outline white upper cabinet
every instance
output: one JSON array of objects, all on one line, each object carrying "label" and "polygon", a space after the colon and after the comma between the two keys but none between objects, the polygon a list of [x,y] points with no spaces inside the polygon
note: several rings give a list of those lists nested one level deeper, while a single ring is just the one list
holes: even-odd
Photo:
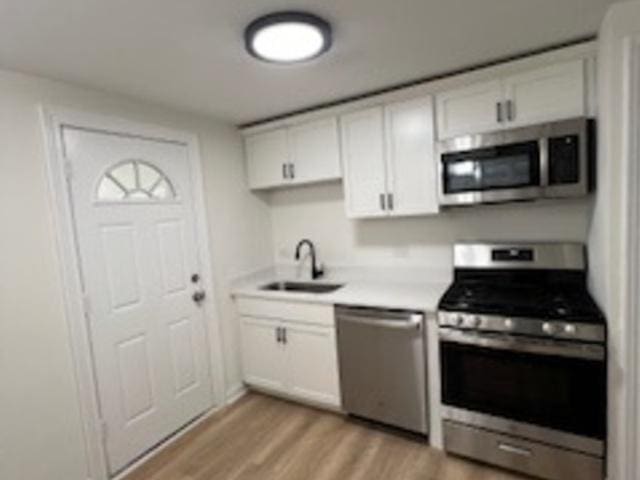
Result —
[{"label": "white upper cabinet", "polygon": [[287,166],[289,162],[288,144],[287,133],[285,129],[275,130],[256,134],[246,137],[245,142],[245,150],[247,166],[248,181],[250,188],[254,189],[274,187],[283,183]]},{"label": "white upper cabinet", "polygon": [[342,117],[342,133],[346,206],[348,218],[362,218],[429,214],[438,212],[436,173],[436,165],[434,155],[434,127],[432,98],[428,96],[417,99],[364,110]]},{"label": "white upper cabinet", "polygon": [[391,215],[408,215],[431,214],[438,212],[437,183],[437,172],[434,147],[434,126],[433,101],[430,96],[414,100],[393,104],[386,107],[387,187],[389,198],[387,209]]},{"label": "white upper cabinet", "polygon": [[337,121],[335,116],[286,128],[282,128],[262,133],[248,135],[245,140],[248,181],[251,189],[263,189],[295,184],[311,183],[341,178],[340,154]]},{"label": "white upper cabinet", "polygon": [[549,66],[502,78],[438,94],[437,101],[438,138],[445,138],[530,125],[545,122],[586,115],[586,86],[585,61],[581,59]]},{"label": "white upper cabinet", "polygon": [[341,178],[341,169],[339,139],[337,121],[335,117],[326,118],[290,128],[289,133],[290,159],[293,167],[291,183],[308,183]]},{"label": "white upper cabinet", "polygon": [[560,64],[508,77],[504,80],[506,104],[505,116],[510,126],[521,126],[548,121],[585,115],[586,109],[585,74],[585,66],[582,60]]},{"label": "white upper cabinet", "polygon": [[437,95],[438,129],[440,139],[474,133],[496,130],[502,127],[500,106],[504,99],[502,83],[499,79],[441,93]]},{"label": "white upper cabinet", "polygon": [[376,107],[345,115],[341,118],[342,134],[342,144],[344,175],[344,182],[347,216],[351,218],[384,216],[388,213],[385,209],[387,193],[386,186],[384,135],[384,112],[382,107]]}]

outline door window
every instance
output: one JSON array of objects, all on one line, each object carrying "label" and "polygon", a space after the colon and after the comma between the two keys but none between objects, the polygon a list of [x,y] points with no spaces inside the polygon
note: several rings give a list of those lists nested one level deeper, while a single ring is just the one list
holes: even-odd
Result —
[{"label": "door window", "polygon": [[140,160],[129,160],[118,163],[107,170],[99,181],[96,195],[98,200],[107,202],[130,201],[147,201],[170,200],[176,197],[175,189],[167,176],[159,169],[150,163]]}]

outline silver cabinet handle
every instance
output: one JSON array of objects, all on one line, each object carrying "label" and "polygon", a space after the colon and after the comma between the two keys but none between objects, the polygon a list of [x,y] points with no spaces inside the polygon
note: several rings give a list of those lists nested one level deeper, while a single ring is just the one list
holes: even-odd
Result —
[{"label": "silver cabinet handle", "polygon": [[382,210],[386,210],[386,195],[383,193],[381,193],[379,197],[380,199],[380,207]]},{"label": "silver cabinet handle", "polygon": [[290,179],[295,179],[295,166],[293,163],[289,163],[289,175]]},{"label": "silver cabinet handle", "polygon": [[387,196],[387,201],[388,209],[390,210],[394,210],[394,195],[391,193],[390,192]]},{"label": "silver cabinet handle", "polygon": [[280,327],[276,327],[275,332],[276,342],[279,343],[280,343],[281,339],[280,334]]},{"label": "silver cabinet handle", "polygon": [[497,102],[496,105],[496,111],[497,121],[498,123],[502,123],[504,119],[503,118],[503,109],[502,102]]},{"label": "silver cabinet handle", "polygon": [[288,164],[284,163],[282,165],[282,175],[283,179],[287,179],[287,165]]},{"label": "silver cabinet handle", "polygon": [[500,442],[498,445],[498,449],[504,452],[520,456],[528,457],[532,457],[532,451],[528,449]]},{"label": "silver cabinet handle", "polygon": [[287,331],[286,327],[282,327],[281,329],[282,333],[282,342],[283,344],[287,344]]},{"label": "silver cabinet handle", "polygon": [[514,121],[515,119],[515,115],[514,104],[512,100],[507,100],[506,105],[506,116],[508,121]]}]

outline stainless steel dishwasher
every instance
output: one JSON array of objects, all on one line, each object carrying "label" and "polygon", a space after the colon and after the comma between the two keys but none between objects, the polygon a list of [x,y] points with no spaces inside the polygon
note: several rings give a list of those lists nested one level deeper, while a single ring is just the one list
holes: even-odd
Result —
[{"label": "stainless steel dishwasher", "polygon": [[428,434],[425,317],[421,312],[337,306],[336,311],[340,380],[343,408],[347,413],[423,434]]}]

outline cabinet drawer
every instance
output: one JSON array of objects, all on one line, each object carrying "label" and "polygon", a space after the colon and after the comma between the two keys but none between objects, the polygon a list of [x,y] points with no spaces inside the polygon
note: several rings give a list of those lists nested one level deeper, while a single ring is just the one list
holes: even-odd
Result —
[{"label": "cabinet drawer", "polygon": [[508,436],[452,422],[444,421],[444,435],[445,451],[527,474],[551,480],[566,480],[570,479],[591,480],[603,480],[603,462],[601,458]]},{"label": "cabinet drawer", "polygon": [[239,297],[236,302],[238,311],[241,315],[262,318],[268,318],[294,321],[312,324],[334,326],[334,318],[333,305],[296,302],[284,300],[276,300],[253,298]]}]

